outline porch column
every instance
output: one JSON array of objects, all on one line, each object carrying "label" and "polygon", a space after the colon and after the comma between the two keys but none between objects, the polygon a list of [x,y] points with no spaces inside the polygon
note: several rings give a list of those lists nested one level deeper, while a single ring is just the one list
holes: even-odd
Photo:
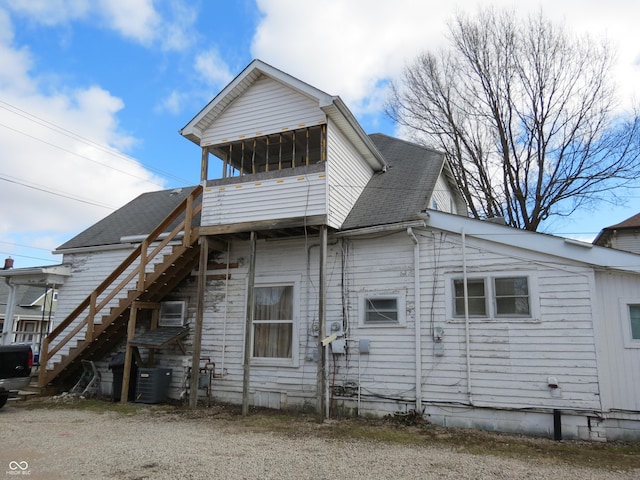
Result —
[{"label": "porch column", "polygon": [[323,421],[325,414],[325,408],[327,405],[325,401],[326,379],[326,348],[323,343],[326,332],[326,274],[327,252],[327,226],[323,224],[320,228],[319,278],[318,297],[318,353],[317,378],[317,389],[316,408],[317,418],[319,422]]}]

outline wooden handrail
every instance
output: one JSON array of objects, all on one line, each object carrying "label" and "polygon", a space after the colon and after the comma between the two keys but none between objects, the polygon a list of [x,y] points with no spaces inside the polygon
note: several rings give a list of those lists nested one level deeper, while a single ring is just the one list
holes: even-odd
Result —
[{"label": "wooden handrail", "polygon": [[[183,246],[187,246],[191,244],[193,228],[193,219],[202,210],[202,202],[194,207],[195,202],[202,194],[203,188],[199,185],[143,240],[125,260],[115,268],[107,278],[102,282],[48,335],[43,343],[40,355],[40,373],[39,382],[42,387],[46,376],[46,366],[49,359],[71,340],[86,326],[86,341],[91,342],[94,338],[94,331],[93,326],[95,319],[110,301],[137,277],[138,281],[136,288],[139,293],[145,290],[145,273],[147,267],[169,243],[177,237],[180,232],[184,231]],[[184,213],[184,218],[152,251],[148,252],[149,246],[158,240],[161,234]],[[85,317],[61,340],[51,347],[52,342],[83,314],[89,310]],[[138,265],[121,281],[117,285],[112,286],[126,270],[139,259]],[[105,294],[98,304],[98,298]]]}]

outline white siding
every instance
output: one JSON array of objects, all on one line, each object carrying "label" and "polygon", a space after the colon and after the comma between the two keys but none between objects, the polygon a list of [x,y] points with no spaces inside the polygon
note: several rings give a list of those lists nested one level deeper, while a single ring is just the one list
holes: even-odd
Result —
[{"label": "white siding", "polygon": [[[444,212],[458,214],[455,204],[450,185],[446,181],[441,173],[438,178],[428,207]],[[434,201],[437,206],[434,206]]]},{"label": "white siding", "polygon": [[614,248],[640,254],[640,232],[631,230],[624,229],[614,233],[612,237],[612,248]]},{"label": "white siding", "polygon": [[204,191],[201,226],[221,225],[255,221],[272,220],[319,215],[326,215],[326,175],[322,172],[309,174],[275,178],[257,181],[239,181],[233,184],[207,187]]},{"label": "white siding", "polygon": [[328,172],[329,182],[328,180],[329,214],[328,223],[330,227],[340,228],[342,224],[373,174],[372,170],[338,128],[330,122],[327,129]]},{"label": "white siding", "polygon": [[317,102],[276,81],[266,77],[263,77],[257,81],[240,97],[235,100],[218,118],[212,126],[203,133],[201,144],[203,146],[222,143],[239,139],[258,136],[320,124],[326,122],[326,116],[318,106]]},{"label": "white siding", "polygon": [[[474,405],[510,408],[555,408],[600,409],[594,337],[591,314],[591,296],[590,269],[567,265],[558,265],[555,260],[531,254],[516,248],[497,248],[490,243],[467,237],[466,257],[468,276],[490,278],[497,275],[512,274],[529,277],[531,298],[536,315],[530,319],[514,319],[470,320],[471,391]],[[447,290],[447,282],[462,277],[462,248],[460,236],[454,235],[442,236],[438,233],[420,236],[422,252],[433,252],[435,256],[423,255],[421,266],[423,312],[432,310],[435,322],[444,329],[444,356],[434,356],[433,342],[428,333],[422,339],[426,347],[423,384],[423,398],[444,402],[467,401],[467,384],[465,336],[464,321],[451,319],[447,313],[453,300]],[[554,391],[548,387],[547,379],[550,375],[559,379],[560,388]],[[429,323],[423,332],[429,332]]]},{"label": "white siding", "polygon": [[640,345],[630,345],[630,327],[627,308],[628,303],[640,304],[640,277],[632,275],[618,274],[610,272],[596,272],[597,298],[601,307],[596,312],[597,339],[599,362],[599,372],[603,388],[603,407],[607,410],[640,411]]}]

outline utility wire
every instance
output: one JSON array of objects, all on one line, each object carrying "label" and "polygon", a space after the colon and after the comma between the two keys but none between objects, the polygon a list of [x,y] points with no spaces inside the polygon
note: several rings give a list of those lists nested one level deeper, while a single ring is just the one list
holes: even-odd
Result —
[{"label": "utility wire", "polygon": [[[70,138],[80,141],[111,155],[117,157],[137,166],[142,164],[146,169],[154,171],[166,177],[170,177],[174,179],[188,184],[190,181],[172,174],[168,172],[155,167],[144,164],[116,150],[104,145],[97,143],[92,140],[80,135],[54,123],[37,116],[5,101],[0,99],[0,107],[14,114],[24,118]],[[108,165],[101,164],[110,168],[114,168]],[[7,128],[11,128],[5,125],[1,125]],[[35,139],[48,143],[37,138]],[[17,132],[27,135],[23,132]]]},{"label": "utility wire", "polygon": [[19,185],[39,191],[81,202],[87,204],[111,210],[115,210],[117,208],[115,207],[104,204],[99,203],[86,199],[59,192],[54,191],[41,186],[35,186],[38,184],[29,184],[22,180],[16,179],[6,178],[6,176],[0,176],[0,180]]}]

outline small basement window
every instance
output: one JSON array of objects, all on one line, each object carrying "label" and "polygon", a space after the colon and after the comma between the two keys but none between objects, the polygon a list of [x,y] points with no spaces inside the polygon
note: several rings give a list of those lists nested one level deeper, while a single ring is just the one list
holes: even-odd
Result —
[{"label": "small basement window", "polygon": [[405,321],[404,308],[404,297],[401,295],[385,295],[381,293],[373,295],[361,295],[360,305],[362,306],[361,323],[364,326],[389,326],[404,325]]},{"label": "small basement window", "polygon": [[159,326],[174,327],[183,326],[185,321],[186,303],[185,301],[166,301],[160,303]]}]

